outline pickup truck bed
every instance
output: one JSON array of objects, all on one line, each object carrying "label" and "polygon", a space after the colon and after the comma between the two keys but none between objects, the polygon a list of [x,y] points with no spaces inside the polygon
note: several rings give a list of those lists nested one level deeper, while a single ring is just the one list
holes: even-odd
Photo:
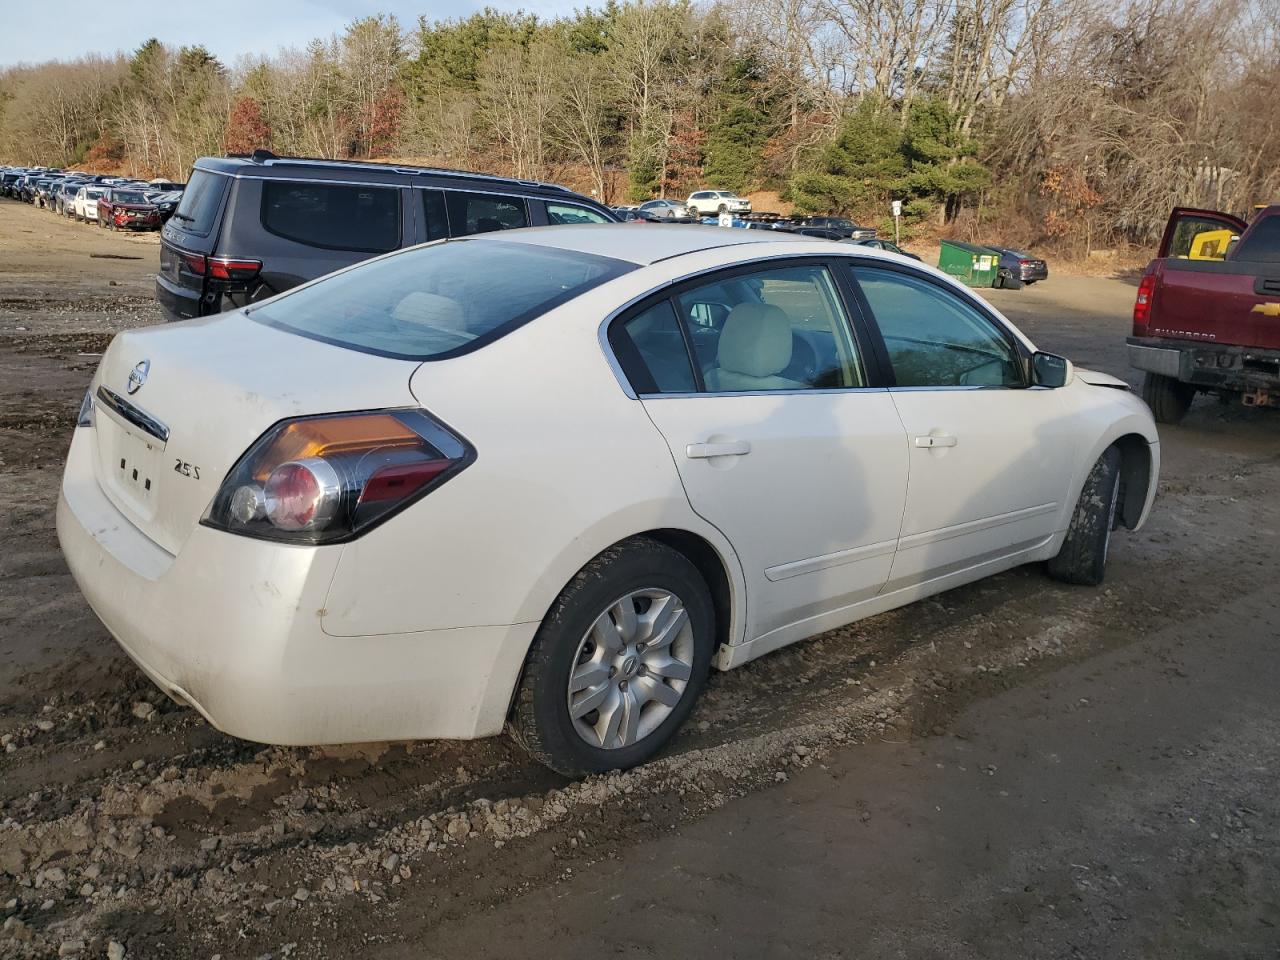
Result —
[{"label": "pickup truck bed", "polygon": [[[1141,280],[1135,304],[1132,335],[1127,340],[1131,366],[1147,372],[1142,393],[1160,422],[1180,421],[1197,392],[1210,392],[1251,405],[1280,405],[1280,208],[1279,204],[1262,210],[1250,224],[1220,212],[1178,209],[1171,217],[1157,258],[1151,262]],[[1222,258],[1205,237],[1236,235]]]}]

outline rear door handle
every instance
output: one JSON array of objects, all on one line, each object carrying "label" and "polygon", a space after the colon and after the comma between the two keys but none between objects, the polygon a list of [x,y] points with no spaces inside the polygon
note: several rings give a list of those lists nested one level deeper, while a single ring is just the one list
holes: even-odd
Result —
[{"label": "rear door handle", "polygon": [[947,435],[921,435],[914,437],[914,446],[921,448],[930,448],[953,447],[957,445],[958,441],[955,436]]},{"label": "rear door handle", "polygon": [[705,459],[724,456],[742,456],[750,453],[751,447],[747,441],[730,441],[708,442],[688,444],[686,448],[686,456],[691,459]]}]

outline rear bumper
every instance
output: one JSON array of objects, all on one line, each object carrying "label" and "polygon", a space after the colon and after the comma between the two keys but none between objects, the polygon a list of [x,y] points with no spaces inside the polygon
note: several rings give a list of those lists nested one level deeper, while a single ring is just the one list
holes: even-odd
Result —
[{"label": "rear bumper", "polygon": [[1159,338],[1130,337],[1126,340],[1130,365],[1134,368],[1166,376],[1206,389],[1228,390],[1250,394],[1280,392],[1280,351],[1209,342],[1171,340]]},{"label": "rear bumper", "polygon": [[155,280],[155,293],[156,299],[162,308],[175,319],[187,319],[200,316],[201,296],[199,292],[176,284],[157,273]]},{"label": "rear bumper", "polygon": [[1027,283],[1031,283],[1047,279],[1048,273],[1047,266],[1020,266],[1018,270],[1018,277],[1021,282]]},{"label": "rear bumper", "polygon": [[129,523],[100,490],[92,472],[90,439],[78,428],[72,444],[57,511],[57,532],[69,568],[91,608],[128,654],[168,695],[191,704],[213,725],[231,735],[259,742],[296,745],[422,738],[472,738],[501,732],[515,683],[537,624],[471,627],[374,636],[332,637],[321,628],[325,602],[342,548],[308,548],[274,545],[198,527],[176,557],[165,552]]}]

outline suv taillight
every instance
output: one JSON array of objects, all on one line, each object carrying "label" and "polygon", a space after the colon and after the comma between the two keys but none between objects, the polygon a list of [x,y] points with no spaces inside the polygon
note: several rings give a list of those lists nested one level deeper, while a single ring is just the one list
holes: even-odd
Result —
[{"label": "suv taillight", "polygon": [[272,426],[245,454],[226,476],[202,523],[228,532],[270,540],[315,544],[345,542],[365,532],[451,478],[475,460],[475,453],[465,441],[420,409],[401,409],[289,419]]},{"label": "suv taillight", "polygon": [[262,268],[262,262],[258,260],[221,257],[208,257],[198,254],[182,254],[182,258],[190,271],[198,276],[207,276],[212,279],[230,281],[246,281],[254,279]]},{"label": "suv taillight", "polygon": [[1133,311],[1133,336],[1146,336],[1151,312],[1151,303],[1156,281],[1155,274],[1148,273],[1141,278],[1138,288]]}]

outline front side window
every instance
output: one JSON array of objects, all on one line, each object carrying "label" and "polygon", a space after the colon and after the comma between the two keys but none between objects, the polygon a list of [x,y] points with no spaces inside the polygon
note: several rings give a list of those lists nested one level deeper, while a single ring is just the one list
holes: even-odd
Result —
[{"label": "front side window", "polygon": [[547,202],[546,207],[548,222],[553,225],[586,224],[599,224],[611,222],[603,215],[597,211],[576,205],[562,204]]},{"label": "front side window", "polygon": [[861,386],[865,383],[847,317],[828,269],[820,264],[771,268],[721,279],[678,294],[675,301],[681,318],[686,324],[707,392],[837,389]]},{"label": "front side window", "polygon": [[416,247],[319,280],[250,311],[251,318],[310,338],[366,352],[406,359],[433,360],[468,352],[498,338],[559,305],[634,268],[632,264],[593,255],[519,243],[476,240],[459,240],[431,246]]},{"label": "front side window", "polygon": [[452,237],[462,236],[528,226],[528,219],[524,201],[521,197],[449,191],[445,194]]},{"label": "front side window", "polygon": [[261,222],[268,232],[312,247],[371,253],[387,252],[400,246],[400,197],[398,188],[345,184],[322,184],[285,181],[263,181]]},{"label": "front side window", "polygon": [[898,387],[1021,387],[1025,385],[1021,363],[1015,347],[993,322],[955,294],[924,279],[894,271],[860,266],[853,270],[884,340]]}]

